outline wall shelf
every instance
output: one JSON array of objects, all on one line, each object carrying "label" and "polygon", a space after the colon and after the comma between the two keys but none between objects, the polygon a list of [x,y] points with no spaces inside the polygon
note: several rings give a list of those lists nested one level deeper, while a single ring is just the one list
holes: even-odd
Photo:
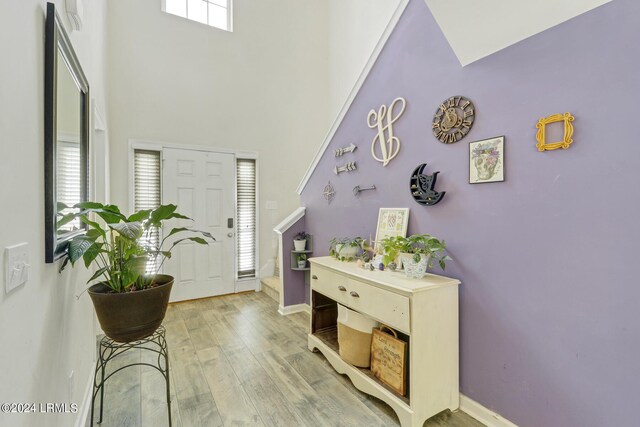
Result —
[{"label": "wall shelf", "polygon": [[[290,261],[290,266],[291,270],[296,271],[304,271],[306,272],[311,270],[309,264],[308,259],[313,252],[313,238],[310,234],[307,238],[306,246],[304,250],[291,250]],[[297,257],[299,254],[303,254],[307,255],[307,261],[304,268],[298,268]]]}]

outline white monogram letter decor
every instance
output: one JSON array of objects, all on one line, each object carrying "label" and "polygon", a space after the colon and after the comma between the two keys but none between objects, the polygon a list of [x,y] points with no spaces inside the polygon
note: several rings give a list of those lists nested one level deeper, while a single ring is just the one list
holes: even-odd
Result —
[{"label": "white monogram letter decor", "polygon": [[[401,142],[393,133],[393,125],[403,113],[406,106],[406,102],[404,98],[398,97],[389,106],[381,105],[377,113],[373,108],[369,113],[367,118],[368,126],[373,129],[377,127],[377,134],[373,140],[371,146],[371,152],[374,159],[380,162],[385,166],[399,154]],[[400,104],[399,110],[394,116],[394,112],[397,104]]]}]

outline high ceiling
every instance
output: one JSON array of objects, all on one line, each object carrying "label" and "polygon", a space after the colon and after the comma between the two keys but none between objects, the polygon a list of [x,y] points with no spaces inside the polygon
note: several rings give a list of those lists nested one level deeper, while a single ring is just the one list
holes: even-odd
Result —
[{"label": "high ceiling", "polygon": [[425,0],[440,27],[462,65],[467,65],[525,39],[611,1],[611,0],[446,0]]}]

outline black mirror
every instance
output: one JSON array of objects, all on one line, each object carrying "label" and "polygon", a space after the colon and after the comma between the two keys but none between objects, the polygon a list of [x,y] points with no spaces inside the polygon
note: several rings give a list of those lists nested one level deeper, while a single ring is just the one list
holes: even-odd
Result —
[{"label": "black mirror", "polygon": [[72,237],[86,231],[85,225],[76,220],[58,227],[58,220],[70,210],[64,206],[71,206],[88,200],[89,179],[88,175],[89,127],[89,85],[53,3],[47,3],[47,11],[45,27],[45,95],[44,99],[45,127],[45,261],[50,264],[61,255],[65,246]]}]

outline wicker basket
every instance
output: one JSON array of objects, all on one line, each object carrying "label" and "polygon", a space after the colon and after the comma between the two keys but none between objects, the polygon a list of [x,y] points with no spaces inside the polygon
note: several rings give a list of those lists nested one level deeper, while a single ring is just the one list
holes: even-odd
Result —
[{"label": "wicker basket", "polygon": [[342,359],[351,364],[358,367],[370,367],[370,362],[372,335],[372,330],[378,326],[378,322],[367,317],[342,305],[338,305],[338,333],[339,353]]}]

